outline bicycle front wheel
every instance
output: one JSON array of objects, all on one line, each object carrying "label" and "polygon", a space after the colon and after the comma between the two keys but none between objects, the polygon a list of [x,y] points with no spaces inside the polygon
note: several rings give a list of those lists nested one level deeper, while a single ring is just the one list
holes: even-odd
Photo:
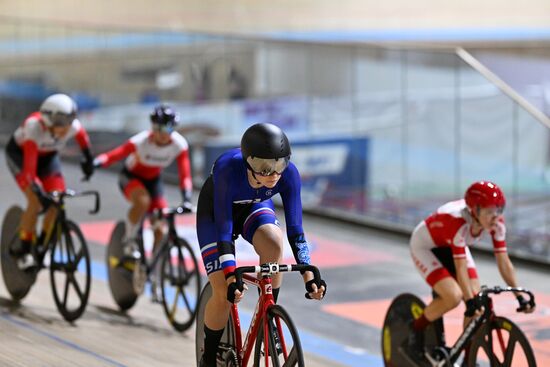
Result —
[{"label": "bicycle front wheel", "polygon": [[201,289],[201,281],[198,263],[191,247],[185,240],[178,238],[164,253],[162,259],[160,279],[160,283],[162,286],[162,302],[165,313],[170,323],[177,331],[182,332],[186,330],[192,325],[197,311],[197,307]]},{"label": "bicycle front wheel", "polygon": [[495,366],[510,367],[536,367],[536,360],[532,349],[526,337],[516,324],[508,319],[501,317],[495,317],[495,319],[485,325],[476,333],[471,344],[468,355],[468,367],[491,367]]},{"label": "bicycle front wheel", "polygon": [[296,328],[286,310],[279,305],[274,305],[268,309],[266,316],[267,318],[267,343],[265,340],[264,324],[260,327],[256,342],[254,354],[254,366],[258,367],[266,365],[266,358],[268,362],[267,365],[275,367],[292,367],[294,366],[301,367],[305,366],[303,353],[298,333]]},{"label": "bicycle front wheel", "polygon": [[89,296],[91,284],[91,271],[90,258],[86,242],[77,224],[71,221],[66,221],[51,248],[50,271],[50,277],[53,296],[57,308],[65,320],[71,322],[77,319],[82,315],[86,308]]}]

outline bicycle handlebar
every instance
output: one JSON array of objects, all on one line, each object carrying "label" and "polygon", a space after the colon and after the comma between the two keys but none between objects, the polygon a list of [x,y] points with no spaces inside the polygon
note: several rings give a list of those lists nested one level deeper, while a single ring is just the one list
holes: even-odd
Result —
[{"label": "bicycle handlebar", "polygon": [[483,286],[477,296],[482,300],[488,298],[489,294],[498,294],[502,293],[507,292],[521,293],[529,296],[528,304],[529,304],[531,308],[535,306],[535,298],[534,294],[530,291],[526,289],[519,287],[516,288],[512,287],[504,287],[496,286],[491,288]]},{"label": "bicycle handlebar", "polygon": [[270,263],[266,263],[258,266],[249,266],[239,267],[235,269],[235,275],[237,288],[242,291],[244,287],[243,280],[243,273],[258,273],[262,275],[273,275],[282,272],[290,272],[301,271],[299,272],[311,271],[314,276],[314,280],[318,287],[320,286],[321,280],[319,269],[315,265],[299,264],[286,264]]},{"label": "bicycle handlebar", "polygon": [[54,191],[50,193],[46,197],[50,203],[59,207],[59,203],[63,202],[64,198],[68,197],[73,198],[75,197],[94,196],[94,208],[88,212],[91,214],[97,214],[100,209],[100,195],[98,191],[92,190],[85,191],[81,192],[77,192],[73,190],[68,189],[64,191]]}]

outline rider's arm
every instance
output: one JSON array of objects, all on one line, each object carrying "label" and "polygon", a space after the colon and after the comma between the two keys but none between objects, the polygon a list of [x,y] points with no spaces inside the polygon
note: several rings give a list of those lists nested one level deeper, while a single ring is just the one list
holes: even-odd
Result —
[{"label": "rider's arm", "polygon": [[495,256],[498,268],[501,276],[508,286],[513,287],[517,287],[518,285],[514,267],[507,253],[508,252],[496,252]]},{"label": "rider's arm", "polygon": [[82,168],[86,176],[90,177],[93,172],[93,161],[94,159],[91,150],[91,145],[89,137],[86,131],[78,119],[74,120],[72,125],[75,130],[76,128],[75,139],[80,147],[83,155],[83,159],[81,163]]},{"label": "rider's arm", "polygon": [[466,258],[458,258],[454,257],[454,263],[456,271],[457,281],[462,291],[464,300],[472,299],[475,295],[474,289],[473,289],[468,272],[467,262]]},{"label": "rider's arm", "polygon": [[119,146],[105,153],[98,155],[95,160],[97,164],[103,166],[101,167],[106,167],[126,157],[130,154],[136,151],[136,147],[134,143],[129,139],[126,143]]},{"label": "rider's arm", "polygon": [[501,276],[508,286],[517,287],[517,282],[515,272],[515,270],[507,252],[507,248],[505,239],[506,235],[506,228],[503,216],[501,216],[497,221],[490,232],[493,244],[493,249],[499,271]]},{"label": "rider's arm", "polygon": [[464,300],[466,301],[472,299],[475,295],[475,294],[468,272],[467,255],[466,253],[467,245],[465,240],[467,231],[470,231],[469,226],[463,224],[456,232],[452,240],[451,248],[457,277],[457,281],[462,291]]},{"label": "rider's arm", "polygon": [[90,149],[91,145],[89,137],[85,129],[80,122],[80,121],[77,120],[73,122],[73,125],[76,130],[75,139],[78,144],[83,152]]},{"label": "rider's arm", "polygon": [[220,264],[228,282],[234,281],[234,272],[236,267],[235,250],[232,237],[233,229],[233,215],[232,217],[233,201],[231,191],[232,182],[231,177],[233,173],[231,167],[226,165],[215,164],[212,175],[214,188],[214,214],[217,232],[218,233],[217,246]]},{"label": "rider's arm", "polygon": [[[298,264],[310,264],[310,259],[309,246],[305,238],[302,222],[302,206],[300,193],[301,189],[301,179],[298,171],[294,164],[290,163],[286,170],[283,173],[281,180],[281,188],[280,193],[284,208],[287,233],[287,237],[295,259]],[[303,278],[306,283],[313,279],[313,273],[308,271],[303,274]]]},{"label": "rider's arm", "polygon": [[310,264],[309,248],[306,241],[302,224],[302,206],[300,194],[301,186],[301,181],[299,173],[295,166],[291,163],[283,173],[280,183],[281,186],[280,193],[284,207],[287,233],[288,240],[293,252],[295,259],[298,264]]},{"label": "rider's arm", "polygon": [[35,141],[31,140],[27,140],[23,142],[21,147],[23,151],[23,168],[21,174],[17,176],[17,179],[22,188],[25,189],[33,182],[36,176],[37,165],[38,157],[38,147]]},{"label": "rider's arm", "polygon": [[192,195],[192,180],[188,149],[182,149],[181,153],[176,157],[177,162],[179,177],[179,184],[182,195],[183,202],[190,202]]}]

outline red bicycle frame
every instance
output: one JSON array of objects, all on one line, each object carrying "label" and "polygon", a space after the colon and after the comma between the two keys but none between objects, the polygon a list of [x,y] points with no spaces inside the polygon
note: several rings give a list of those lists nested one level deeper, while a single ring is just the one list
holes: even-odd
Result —
[{"label": "red bicycle frame", "polygon": [[[260,289],[260,296],[256,305],[254,313],[243,344],[241,325],[238,313],[237,305],[233,304],[231,309],[231,313],[235,335],[235,345],[238,361],[241,366],[246,366],[255,347],[255,343],[261,326],[263,326],[263,344],[266,367],[269,365],[269,349],[270,329],[267,314],[269,309],[275,305],[273,294],[272,281],[272,275],[280,272],[303,271],[312,271],[314,275],[314,279],[318,285],[321,280],[319,271],[315,266],[303,264],[297,265],[288,265],[272,263],[268,263],[255,267],[240,267],[235,270],[236,283],[238,289],[243,289],[243,283],[249,284]],[[282,331],[282,326],[280,318],[276,318],[276,327],[278,331],[278,336],[281,347],[281,352],[286,360],[288,356],[287,348]],[[249,273],[262,274],[260,280]]]},{"label": "red bicycle frame", "polygon": [[[232,304],[231,312],[235,334],[235,338],[238,360],[241,365],[246,366],[248,363],[254,347],[254,342],[257,338],[260,327],[263,323],[264,340],[269,340],[268,337],[269,328],[268,328],[266,315],[269,307],[275,304],[272,289],[272,278],[269,276],[265,276],[260,279],[247,274],[243,274],[244,283],[257,287],[261,290],[261,294],[256,305],[250,325],[243,345],[242,336],[241,325],[238,313],[238,309],[236,304]],[[268,355],[268,343],[264,343],[265,350],[265,354]],[[266,367],[268,364],[268,360],[266,357]],[[280,329],[280,324],[276,326]],[[282,344],[284,347],[284,342],[282,339]],[[283,353],[287,353],[283,349]]]}]

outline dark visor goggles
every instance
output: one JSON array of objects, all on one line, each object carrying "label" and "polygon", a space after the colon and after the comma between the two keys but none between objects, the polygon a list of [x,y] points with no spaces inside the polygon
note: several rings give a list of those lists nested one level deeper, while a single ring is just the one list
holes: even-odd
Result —
[{"label": "dark visor goggles", "polygon": [[76,117],[76,113],[67,114],[61,113],[57,113],[49,114],[49,118],[52,124],[52,126],[57,127],[65,127],[71,125],[74,120]]},{"label": "dark visor goggles", "polygon": [[152,126],[152,130],[158,132],[168,133],[172,133],[174,131],[175,127],[175,125],[173,124],[161,124],[153,123]]},{"label": "dark visor goggles", "polygon": [[268,176],[272,175],[276,173],[280,175],[288,166],[290,158],[289,156],[275,159],[269,159],[254,157],[249,156],[246,161],[250,169],[256,174],[263,176]]}]

